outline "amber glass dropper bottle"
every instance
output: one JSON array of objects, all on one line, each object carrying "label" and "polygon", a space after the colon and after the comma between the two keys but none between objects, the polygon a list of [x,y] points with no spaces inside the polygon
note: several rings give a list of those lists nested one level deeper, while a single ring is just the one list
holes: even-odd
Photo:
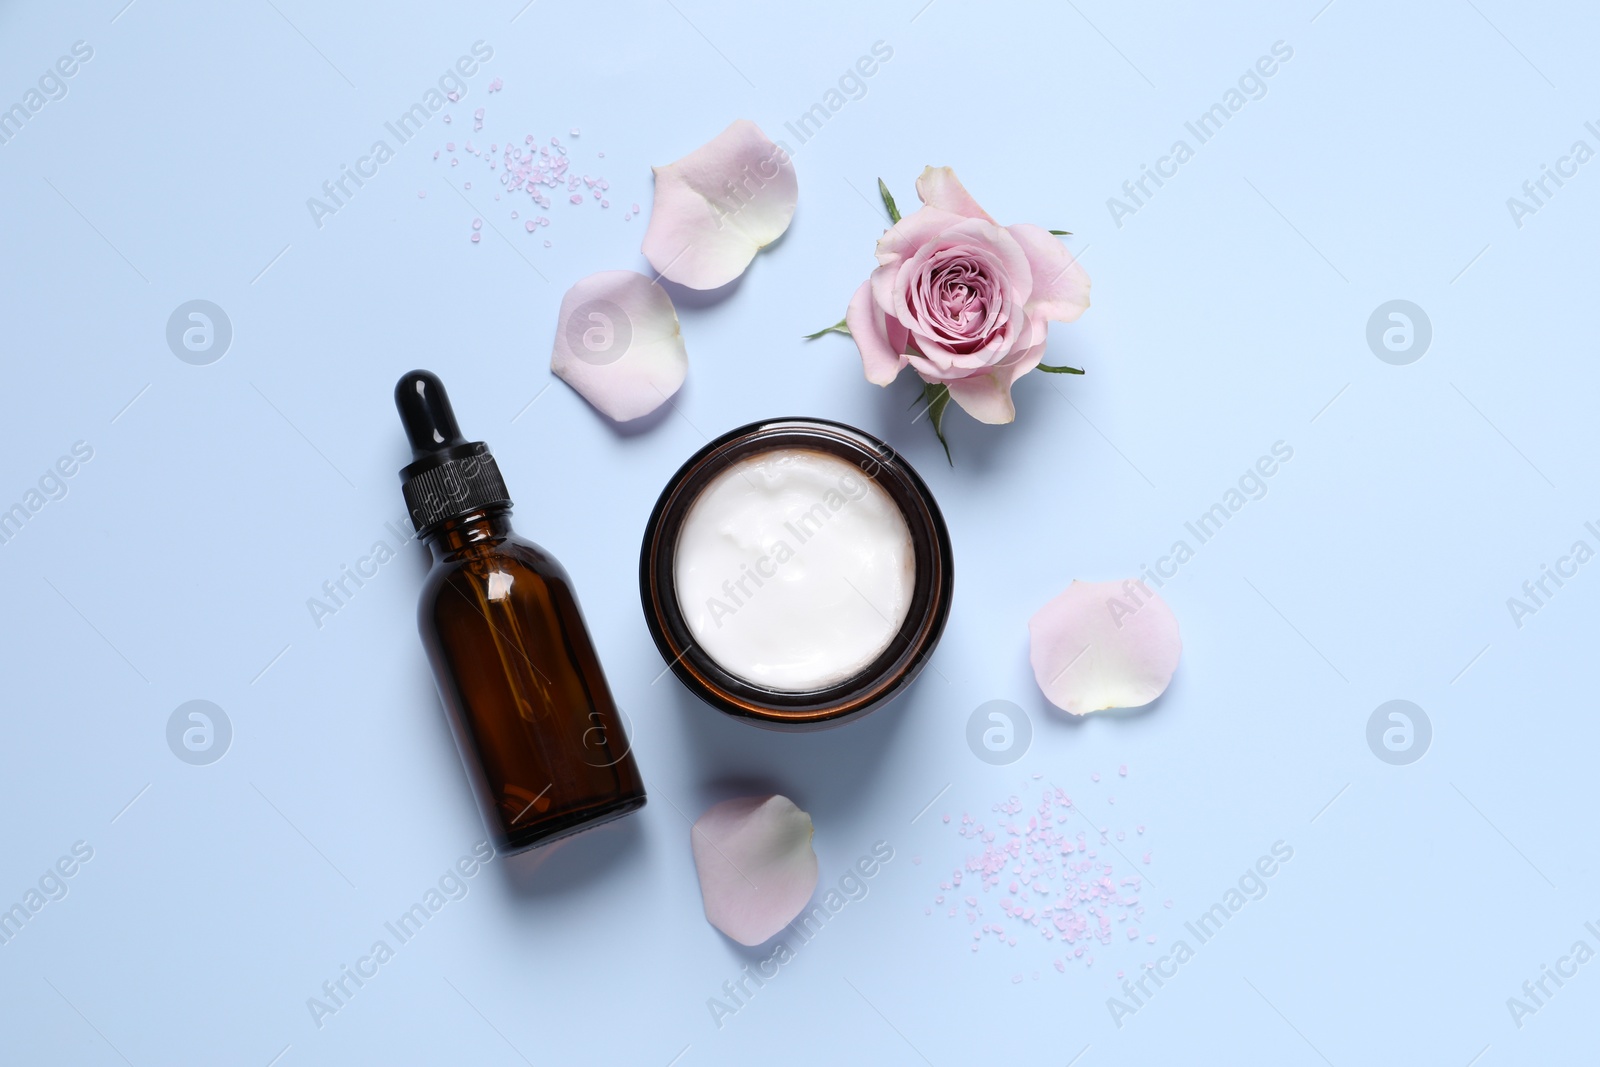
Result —
[{"label": "amber glass dropper bottle", "polygon": [[541,845],[635,811],[646,803],[646,792],[565,569],[540,547],[515,535],[510,524],[511,499],[486,443],[465,441],[439,377],[419,369],[399,379],[394,397],[413,452],[413,462],[400,471],[407,509],[433,560],[420,597],[419,628],[456,740],[498,850],[506,854]]}]

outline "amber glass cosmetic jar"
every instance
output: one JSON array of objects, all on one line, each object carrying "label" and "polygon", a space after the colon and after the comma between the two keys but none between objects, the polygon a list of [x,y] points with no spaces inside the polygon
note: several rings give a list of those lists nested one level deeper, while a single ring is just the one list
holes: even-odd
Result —
[{"label": "amber glass cosmetic jar", "polygon": [[[665,662],[689,690],[716,709],[759,726],[782,730],[816,730],[849,722],[888,702],[911,684],[931,657],[946,625],[953,595],[953,561],[947,526],[925,482],[890,446],[857,428],[821,419],[779,418],[745,425],[723,435],[696,452],[667,483],[650,516],[640,553],[640,589],[646,623]],[[890,588],[895,618],[866,602],[883,622],[844,677],[827,676],[822,684],[776,685],[759,672],[720,662],[695,635],[695,617],[706,635],[702,600],[709,599],[736,611],[744,596],[763,597],[768,632],[786,633],[781,605],[795,605],[796,626],[832,626],[826,603],[817,612],[795,602],[793,585],[773,594],[752,571],[752,562],[771,583],[794,578],[807,566],[783,561],[804,556],[808,537],[827,521],[835,522],[830,559],[843,553],[853,561],[893,558],[895,573],[874,586],[871,573],[850,584],[851,590]],[[844,495],[828,493],[828,505],[768,517],[766,542],[750,549],[750,555],[772,548],[771,528],[784,530],[776,564],[769,555],[738,564],[742,584],[727,587],[729,599],[702,598],[680,603],[680,548],[686,556],[694,546],[683,545],[685,528],[704,530],[708,525],[693,515],[703,495],[709,500],[729,485],[746,499],[777,499],[763,493],[767,471],[782,479],[786,464],[837,477]],[[876,626],[857,603],[842,603],[837,633],[852,634]],[[889,529],[893,550],[874,555],[871,536]],[[717,531],[720,542],[736,543],[740,532],[725,525]],[[830,518],[827,508],[857,510],[846,519]],[[897,514],[904,524],[903,537],[891,521],[886,527],[883,516]],[[848,626],[850,614],[872,626]]]}]

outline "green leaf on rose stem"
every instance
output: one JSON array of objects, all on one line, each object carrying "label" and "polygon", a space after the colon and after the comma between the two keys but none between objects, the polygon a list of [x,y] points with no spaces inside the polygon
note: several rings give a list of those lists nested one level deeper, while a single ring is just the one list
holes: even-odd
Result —
[{"label": "green leaf on rose stem", "polygon": [[1071,236],[1073,232],[1062,230],[1052,229],[1048,231],[1051,235],[1061,236]]},{"label": "green leaf on rose stem", "polygon": [[810,334],[805,335],[804,339],[808,340],[817,339],[830,332],[835,332],[850,336],[850,332],[848,328],[846,319],[842,319],[837,323]]},{"label": "green leaf on rose stem", "polygon": [[1049,373],[1064,374],[1073,374],[1082,375],[1086,373],[1083,369],[1075,368],[1068,366],[1052,366],[1040,363],[1035,369]]},{"label": "green leaf on rose stem", "polygon": [[953,461],[946,438],[942,432],[942,419],[951,399],[947,385],[924,382],[922,398],[925,402],[924,411],[928,416],[931,425],[946,454],[948,463],[953,467]]},{"label": "green leaf on rose stem", "polygon": [[886,184],[881,177],[877,180],[880,194],[892,223],[898,223],[902,217]]}]

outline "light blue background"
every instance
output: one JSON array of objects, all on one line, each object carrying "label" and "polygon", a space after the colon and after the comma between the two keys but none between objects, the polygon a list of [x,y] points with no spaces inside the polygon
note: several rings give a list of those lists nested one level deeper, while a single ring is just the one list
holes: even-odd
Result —
[{"label": "light blue background", "polygon": [[[1567,1063],[1593,1058],[1600,964],[1593,961],[1518,1030],[1505,1002],[1600,920],[1592,669],[1600,564],[1590,564],[1519,630],[1505,603],[1597,521],[1593,300],[1600,163],[1590,163],[1519,229],[1505,203],[1598,119],[1592,10],[1491,0],[1206,5],[1199,10],[923,0],[766,6],[683,0],[621,4],[349,5],[112,1],[0,7],[0,103],[10,104],[79,39],[95,55],[0,153],[6,415],[0,502],[9,506],[78,439],[95,455],[0,553],[5,678],[0,899],[9,905],[79,839],[95,856],[0,954],[4,1059],[68,1064],[729,1063]],[[637,603],[636,555],[645,517],[665,479],[708,435],[784,413],[835,417],[883,436],[914,461],[943,504],[955,540],[959,595],[934,668],[891,710],[824,736],[769,735],[717,717],[665,677]],[[389,391],[415,365],[443,375],[469,435],[491,442],[518,503],[516,523],[572,572],[652,793],[642,815],[549,855],[494,863],[320,1030],[305,1004],[483,835],[414,631],[424,552],[414,544],[318,630],[305,603],[403,515],[395,471],[407,459]],[[927,163],[950,165],[998,218],[1069,229],[1095,284],[1090,312],[1052,333],[1049,359],[1090,373],[1021,382],[1014,426],[984,427],[951,409],[952,469],[909,409],[913,383],[871,388],[847,339],[798,340],[840,316],[885,221],[871,189],[881,175],[907,207]],[[1115,780],[1119,816],[1149,825],[1149,928],[1167,945],[1280,838],[1295,859],[1138,1014],[1115,1026],[1105,1003],[1132,948],[1058,975],[1043,943],[969,953],[965,923],[924,916],[940,875],[967,852],[939,815],[978,815],[1036,774],[1098,804]],[[728,293],[677,299],[692,368],[670,411],[620,432],[547,371],[557,305],[569,284],[597,269],[637,268],[652,166],[680,157],[741,116],[791,144],[803,192],[792,228]],[[1162,591],[1183,625],[1184,659],[1169,693],[1145,711],[1066,722],[1040,697],[1027,662],[1027,618],[1071,581],[1133,576],[1280,439],[1295,457]],[[771,789],[812,813],[824,886],[882,839],[896,858],[736,1016],[716,1027],[705,1002],[753,959],[702,920],[687,823],[718,798]],[[581,128],[574,156],[612,183],[609,212],[556,203],[540,240],[513,229],[480,180],[464,204],[432,149],[467,136],[473,107],[488,109],[483,141]],[[319,230],[304,203],[479,38],[495,50],[445,127],[436,120]],[[1106,205],[1279,40],[1294,58],[1136,214],[1116,225]],[[991,768],[966,749],[967,715],[990,698],[1022,704],[1035,736],[1020,763]],[[1424,707],[1435,737],[1420,763],[1389,767],[1367,750],[1367,716],[1393,697]],[[195,297],[226,308],[235,339],[220,363],[191,367],[166,347],[167,316]],[[166,748],[172,709],[199,697],[226,709],[235,737],[220,763],[192,768]],[[1395,297],[1425,308],[1435,339],[1419,363],[1391,367],[1366,347],[1367,316]],[[805,145],[783,131],[880,39],[894,57]],[[504,230],[467,241],[474,214]]]}]

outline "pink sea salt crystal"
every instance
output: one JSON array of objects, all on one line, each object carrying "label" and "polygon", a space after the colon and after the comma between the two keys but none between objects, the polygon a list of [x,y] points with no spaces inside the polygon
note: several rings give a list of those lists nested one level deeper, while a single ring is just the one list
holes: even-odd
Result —
[{"label": "pink sea salt crystal", "polygon": [[1126,777],[1128,773],[1128,768],[1126,764],[1122,764],[1119,768],[1118,772],[1121,777]]},{"label": "pink sea salt crystal", "polygon": [[503,87],[503,78],[496,76],[489,84],[487,88],[489,92],[499,92]]},{"label": "pink sea salt crystal", "polygon": [[474,218],[472,222],[472,229],[476,231],[482,228],[482,218]]},{"label": "pink sea salt crystal", "polygon": [[447,142],[445,146],[445,150],[450,151],[454,151],[456,147],[455,142]]},{"label": "pink sea salt crystal", "polygon": [[580,131],[578,127],[573,127],[570,131],[570,136],[574,137],[578,137],[580,135]]},{"label": "pink sea salt crystal", "polygon": [[432,158],[436,160],[439,159],[441,154],[439,150],[435,150]]},{"label": "pink sea salt crystal", "polygon": [[510,213],[510,218],[514,220],[518,219],[519,216],[517,211],[513,210]]},{"label": "pink sea salt crystal", "polygon": [[536,228],[536,223],[532,220],[528,220],[525,224],[526,231],[532,233]]},{"label": "pink sea salt crystal", "polygon": [[484,117],[485,109],[480,107],[474,111],[474,118],[480,120]]},{"label": "pink sea salt crystal", "polygon": [[[943,822],[947,824],[951,822],[951,817],[948,813],[942,816]],[[635,205],[633,209],[636,213],[639,206]]]},{"label": "pink sea salt crystal", "polygon": [[418,198],[426,198],[426,190],[418,190]]},{"label": "pink sea salt crystal", "polygon": [[464,189],[469,190],[473,187],[470,181],[464,183]]},{"label": "pink sea salt crystal", "polygon": [[543,244],[546,248],[552,247],[552,243],[550,240],[546,240]]},{"label": "pink sea salt crystal", "polygon": [[[640,213],[640,205],[637,203],[633,203],[630,210],[636,215]],[[947,815],[944,820],[949,822],[949,816]]]},{"label": "pink sea salt crystal", "polygon": [[605,158],[605,154],[603,151],[597,153],[597,158]]},{"label": "pink sea salt crystal", "polygon": [[1146,852],[1143,857],[1143,862],[1147,864],[1151,862],[1152,852]]},{"label": "pink sea salt crystal", "polygon": [[448,114],[443,116],[443,122],[446,124],[452,124],[452,116]]},{"label": "pink sea salt crystal", "polygon": [[472,233],[470,238],[473,243],[478,243],[480,240],[480,234],[476,232]]},{"label": "pink sea salt crystal", "polygon": [[1100,782],[1100,774],[1097,772],[1092,772],[1091,777],[1093,782]]},{"label": "pink sea salt crystal", "polygon": [[[1058,939],[1068,945],[1087,936],[1107,945],[1112,944],[1113,918],[1127,930],[1130,916],[1138,907],[1136,878],[1120,877],[1113,863],[1072,863],[1072,857],[1087,850],[1084,832],[1076,831],[1076,842],[1050,818],[1053,809],[1066,798],[1063,790],[1049,786],[1039,799],[1026,802],[1015,794],[989,807],[1000,816],[994,830],[986,830],[966,813],[957,831],[963,839],[980,841],[980,851],[967,855],[964,868],[978,874],[981,891],[1005,893],[998,906],[1014,927],[1009,937],[997,923],[984,929],[1013,947],[1031,928],[1047,943]],[[976,923],[976,913],[968,910],[968,923]],[[1089,876],[1092,880],[1077,881],[1073,874]],[[1102,830],[1104,841],[1112,831],[1109,827]]]},{"label": "pink sea salt crystal", "polygon": [[460,95],[458,91],[452,90],[447,93],[448,99],[452,102],[456,102],[460,100]]},{"label": "pink sea salt crystal", "polygon": [[581,195],[576,193],[570,196],[570,203],[575,204],[581,204],[583,199]]}]

